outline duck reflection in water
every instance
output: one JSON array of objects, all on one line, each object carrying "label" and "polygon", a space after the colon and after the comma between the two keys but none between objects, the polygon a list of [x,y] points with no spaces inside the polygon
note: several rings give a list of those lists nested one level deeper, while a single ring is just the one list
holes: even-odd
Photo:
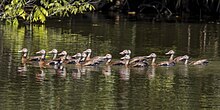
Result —
[{"label": "duck reflection in water", "polygon": [[77,67],[73,69],[72,72],[72,78],[75,79],[80,79],[82,74],[81,72],[81,68],[79,67]]},{"label": "duck reflection in water", "polygon": [[130,78],[130,68],[128,67],[121,67],[121,69],[119,71],[120,75],[120,79],[123,80],[129,80]]},{"label": "duck reflection in water", "polygon": [[44,69],[40,68],[40,73],[39,71],[36,75],[36,80],[39,81],[44,81],[45,77],[45,74]]},{"label": "duck reflection in water", "polygon": [[147,75],[149,80],[150,80],[154,79],[155,75],[155,66],[150,66],[147,71]]},{"label": "duck reflection in water", "polygon": [[24,64],[20,64],[22,65],[18,67],[17,71],[19,74],[19,75],[23,76],[21,75],[26,75],[24,74],[28,71],[27,66],[25,63]]},{"label": "duck reflection in water", "polygon": [[59,68],[57,69],[56,70],[56,75],[59,77],[61,77],[65,78],[67,74],[66,69],[67,68],[62,65],[61,65],[57,67]]},{"label": "duck reflection in water", "polygon": [[103,66],[102,73],[105,77],[112,75],[111,74],[111,66],[107,65],[104,67]]}]

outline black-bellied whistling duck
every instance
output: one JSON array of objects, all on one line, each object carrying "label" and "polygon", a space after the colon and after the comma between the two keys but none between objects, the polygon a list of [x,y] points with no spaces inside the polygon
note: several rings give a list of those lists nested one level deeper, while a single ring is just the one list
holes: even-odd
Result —
[{"label": "black-bellied whistling duck", "polygon": [[85,61],[89,61],[91,57],[92,50],[90,49],[86,49],[88,50],[82,51],[84,52],[82,53],[87,55],[85,59]]},{"label": "black-bellied whistling duck", "polygon": [[[124,59],[127,59],[125,57],[125,56],[128,57],[129,55],[129,59],[128,62],[130,60],[130,56],[131,52],[130,50],[124,50],[122,51],[118,54],[123,55],[125,55],[119,59],[121,60],[112,61],[108,64],[111,65],[125,65],[125,63]],[[126,60],[126,61],[127,61],[128,60]]]},{"label": "black-bellied whistling duck", "polygon": [[39,63],[40,68],[44,67],[46,63],[45,61],[46,51],[43,49],[35,53],[37,54],[41,54],[41,55],[40,59],[38,63]]},{"label": "black-bellied whistling duck", "polygon": [[131,50],[124,50],[119,53],[121,55],[131,55]]},{"label": "black-bellied whistling duck", "polygon": [[175,58],[174,57],[175,51],[173,50],[171,50],[166,53],[164,54],[169,55],[170,55],[169,61],[172,62],[178,63],[183,56],[179,56]]},{"label": "black-bellied whistling duck", "polygon": [[73,57],[75,58],[71,60],[68,62],[72,62],[73,64],[73,61],[76,66],[81,66],[81,62],[80,62],[82,58],[82,54],[80,53],[75,54]]},{"label": "black-bellied whistling duck", "polygon": [[147,57],[152,58],[152,62],[151,65],[154,66],[174,66],[175,64],[175,62],[173,61],[164,61],[157,64],[155,63],[157,55],[154,53],[152,53]]},{"label": "black-bellied whistling duck", "polygon": [[35,53],[38,54],[42,54],[39,56],[35,56],[29,57],[29,61],[40,61],[42,58],[42,55],[43,55],[44,55],[44,57],[45,59],[46,51],[44,50],[45,53],[40,53],[44,51],[43,50],[40,52],[41,51]]},{"label": "black-bellied whistling duck", "polygon": [[64,63],[67,63],[67,58],[66,60],[67,56],[67,52],[66,51],[63,51],[57,55],[61,57],[57,60],[56,65],[60,65]]},{"label": "black-bellied whistling duck", "polygon": [[170,50],[166,53],[164,54],[166,55],[170,55],[169,61],[173,61],[175,52],[173,51],[175,50]]},{"label": "black-bellied whistling duck", "polygon": [[166,53],[164,54],[169,55],[170,55],[169,61],[172,62],[170,61],[175,61],[173,62],[177,63],[181,61],[180,59],[184,56],[179,56],[174,58],[175,51],[173,50],[171,50]]},{"label": "black-bellied whistling duck", "polygon": [[47,53],[52,54],[53,54],[53,56],[52,60],[55,60],[57,57],[58,53],[57,49],[53,49]]},{"label": "black-bellied whistling duck", "polygon": [[184,55],[180,60],[182,61],[185,60],[184,64],[187,65],[187,64],[192,65],[207,65],[209,63],[207,59],[203,59],[195,61],[193,61],[189,62],[189,56],[188,55]]},{"label": "black-bellied whistling duck", "polygon": [[128,67],[130,58],[130,55],[125,55],[124,57],[120,58],[122,60],[118,61],[116,61],[109,64],[113,65],[125,65],[123,66]]},{"label": "black-bellied whistling duck", "polygon": [[112,55],[110,54],[106,54],[105,59],[106,59],[106,63],[104,63],[108,66],[109,66],[112,59]]},{"label": "black-bellied whistling duck", "polygon": [[47,65],[56,65],[59,59],[57,59],[58,52],[57,49],[54,49],[50,51],[49,50],[48,54],[53,54],[53,56],[52,60],[48,61]]},{"label": "black-bellied whistling duck", "polygon": [[[92,58],[88,61],[83,64],[85,66],[94,66],[99,65],[99,64],[107,59],[110,59],[112,56],[109,54],[104,55],[106,56],[97,56]],[[108,62],[108,61],[107,60],[107,62]]]},{"label": "black-bellied whistling duck", "polygon": [[147,62],[148,60],[148,56],[138,56],[133,58],[132,58],[129,63],[130,64],[134,64],[140,62]]},{"label": "black-bellied whistling duck", "polygon": [[23,53],[22,58],[22,63],[30,63],[30,61],[40,61],[40,60],[42,56],[36,56],[30,57],[28,58],[27,54],[28,56],[28,49],[26,48],[22,48],[24,49],[17,51]]},{"label": "black-bellied whistling duck", "polygon": [[28,60],[27,61],[28,49],[26,48],[24,48],[20,50],[17,52],[21,52],[22,53],[22,57],[21,60],[22,64],[26,64]]}]

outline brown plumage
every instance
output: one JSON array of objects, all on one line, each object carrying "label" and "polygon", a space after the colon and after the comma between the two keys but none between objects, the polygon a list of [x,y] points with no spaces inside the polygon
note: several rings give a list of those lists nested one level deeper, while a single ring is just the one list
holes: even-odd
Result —
[{"label": "brown plumage", "polygon": [[126,67],[130,66],[129,65],[130,55],[126,55],[123,57],[119,59],[121,60],[117,61],[115,61],[108,64],[112,65],[124,65]]},{"label": "brown plumage", "polygon": [[18,51],[19,52],[23,53],[22,54],[21,62],[22,64],[26,64],[28,60],[27,58],[28,56],[27,57],[28,53],[28,49],[26,48],[24,48]]},{"label": "brown plumage", "polygon": [[185,63],[183,64],[188,65],[186,64],[193,65],[206,65],[210,62],[206,59],[199,59],[201,60],[193,61],[189,62],[189,56],[188,55],[184,55],[180,60],[182,61],[185,60]]},{"label": "brown plumage", "polygon": [[94,66],[98,65],[102,62],[103,62],[107,59],[108,59],[112,56],[109,54],[104,55],[106,56],[97,56],[92,58],[88,61],[83,64],[85,66]]}]

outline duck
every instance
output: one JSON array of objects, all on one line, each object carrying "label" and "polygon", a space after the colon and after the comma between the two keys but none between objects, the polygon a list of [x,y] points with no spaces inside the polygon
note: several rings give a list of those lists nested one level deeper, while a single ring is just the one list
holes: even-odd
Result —
[{"label": "duck", "polygon": [[175,64],[175,62],[171,61],[164,61],[157,64],[156,65],[156,61],[155,63],[157,55],[154,53],[152,53],[147,57],[152,58],[152,60],[151,65],[154,66],[165,66],[169,67],[170,66],[174,66]]},{"label": "duck", "polygon": [[[21,59],[21,63],[24,63],[22,64],[27,63],[31,63],[31,61],[40,61],[40,60],[42,56],[37,56],[29,57],[28,59],[28,49],[26,48],[22,48],[22,49],[17,52],[19,52],[23,54]],[[38,54],[38,53],[37,52],[37,54]]]},{"label": "duck", "polygon": [[173,58],[174,58],[174,54],[175,54],[174,50],[170,50],[166,53],[164,54],[166,55],[170,55],[170,57],[168,61],[163,61],[157,64],[159,66],[174,66],[176,62],[175,62]]},{"label": "duck", "polygon": [[62,63],[67,63],[68,62],[67,57],[67,52],[65,51],[63,51],[58,54],[56,55],[60,56],[60,57],[46,63],[46,65],[59,65],[57,66],[64,64]]},{"label": "duck", "polygon": [[189,62],[189,56],[188,55],[184,55],[180,60],[181,61],[185,60],[184,64],[187,65],[187,64],[192,65],[206,65],[210,62],[206,59],[202,59],[195,61],[193,61]]},{"label": "duck", "polygon": [[126,55],[122,57],[121,57],[119,61],[111,62],[111,64],[109,60],[107,64],[114,66],[117,65],[124,65],[126,67],[130,66],[129,65],[130,55],[128,55],[130,54]]},{"label": "duck", "polygon": [[87,56],[86,57],[84,60],[85,61],[89,61],[91,59],[91,55],[92,51],[91,49],[87,49],[81,53]]},{"label": "duck", "polygon": [[[107,59],[108,59],[112,58],[111,54],[107,54],[104,56],[97,56],[92,58],[88,61],[83,64],[85,66],[94,66],[99,65],[99,64]],[[107,61],[108,63],[108,60]]]},{"label": "duck", "polygon": [[67,56],[67,52],[65,51],[63,51],[57,55],[61,56],[58,61],[57,64],[60,65],[64,63],[68,63]]},{"label": "duck", "polygon": [[[125,63],[124,59],[127,59],[124,57],[126,56],[128,58],[129,55],[129,59],[128,62],[130,60],[131,50],[126,50],[128,49],[124,50],[118,53],[121,55],[123,55],[120,59],[120,60],[113,61],[109,62],[109,65],[125,65]],[[127,61],[128,60],[126,60],[126,61]]]},{"label": "duck", "polygon": [[180,62],[183,56],[179,56],[174,58],[175,51],[174,50],[170,50],[166,53],[164,54],[169,55],[170,55],[169,61],[172,62],[170,61],[174,61],[176,63]]},{"label": "duck", "polygon": [[18,51],[18,52],[22,53],[21,63],[24,64],[26,64],[28,60],[27,58],[28,56],[27,57],[28,53],[28,49],[26,48],[24,48]]},{"label": "duck", "polygon": [[174,60],[174,56],[175,52],[174,50],[170,50],[166,53],[164,54],[166,55],[170,55],[169,61],[173,61]]},{"label": "duck", "polygon": [[130,61],[129,64],[136,64],[142,62],[147,62],[148,60],[148,56],[135,56],[137,57],[133,57]]},{"label": "duck", "polygon": [[71,60],[70,59],[68,63],[71,63],[69,62],[73,63],[73,61],[76,66],[81,66],[81,64],[82,54],[80,53],[75,54],[73,57],[75,58]]},{"label": "duck", "polygon": [[58,52],[57,49],[53,49],[47,53],[49,54],[53,54],[53,56],[51,60],[49,61],[48,61],[47,65],[56,65],[59,59],[57,59]]},{"label": "duck", "polygon": [[49,54],[53,54],[53,56],[52,60],[55,60],[56,59],[58,54],[58,50],[56,49],[52,49],[52,50],[47,53]]},{"label": "duck", "polygon": [[122,51],[118,54],[123,55],[131,55],[131,50],[126,49]]},{"label": "duck", "polygon": [[45,60],[46,52],[43,48],[42,50],[41,50],[35,53],[37,54],[41,54],[40,61],[39,59],[38,63],[40,67],[40,68],[44,68],[44,67],[46,64]]}]

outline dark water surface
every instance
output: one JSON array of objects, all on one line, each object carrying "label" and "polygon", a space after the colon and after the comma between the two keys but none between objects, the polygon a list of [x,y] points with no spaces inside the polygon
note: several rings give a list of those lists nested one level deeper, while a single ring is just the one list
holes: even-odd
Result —
[{"label": "dark water surface", "polygon": [[[215,23],[162,23],[156,22],[134,21],[128,19],[124,17],[118,16],[113,19],[108,17],[96,15],[90,16],[81,16],[66,20],[51,20],[46,25],[20,26],[17,28],[7,25],[0,25],[0,107],[6,109],[73,109],[133,109],[137,110],[150,109],[174,109],[187,109],[191,110],[202,109],[220,109],[220,25]],[[55,48],[59,51],[65,50],[71,55],[89,48],[93,50],[92,56],[103,55],[110,52],[115,60],[120,57],[119,52],[125,49],[131,49],[132,53],[132,57],[140,55],[148,55],[152,52],[157,53],[159,61],[166,60],[169,58],[163,54],[171,49],[177,50],[175,56],[187,54],[191,56],[190,60],[194,60],[202,58],[206,58],[211,62],[206,66],[194,66],[179,64],[173,67],[159,67],[137,68],[113,67],[97,66],[99,67],[76,67],[73,65],[63,65],[63,73],[55,71],[52,67],[41,69],[36,65],[25,65],[27,71],[19,72],[18,68],[25,66],[20,63],[21,54],[16,51],[24,47],[29,48],[29,56],[34,56],[36,51],[43,49],[48,51]],[[50,54],[46,58],[51,59]]]}]

